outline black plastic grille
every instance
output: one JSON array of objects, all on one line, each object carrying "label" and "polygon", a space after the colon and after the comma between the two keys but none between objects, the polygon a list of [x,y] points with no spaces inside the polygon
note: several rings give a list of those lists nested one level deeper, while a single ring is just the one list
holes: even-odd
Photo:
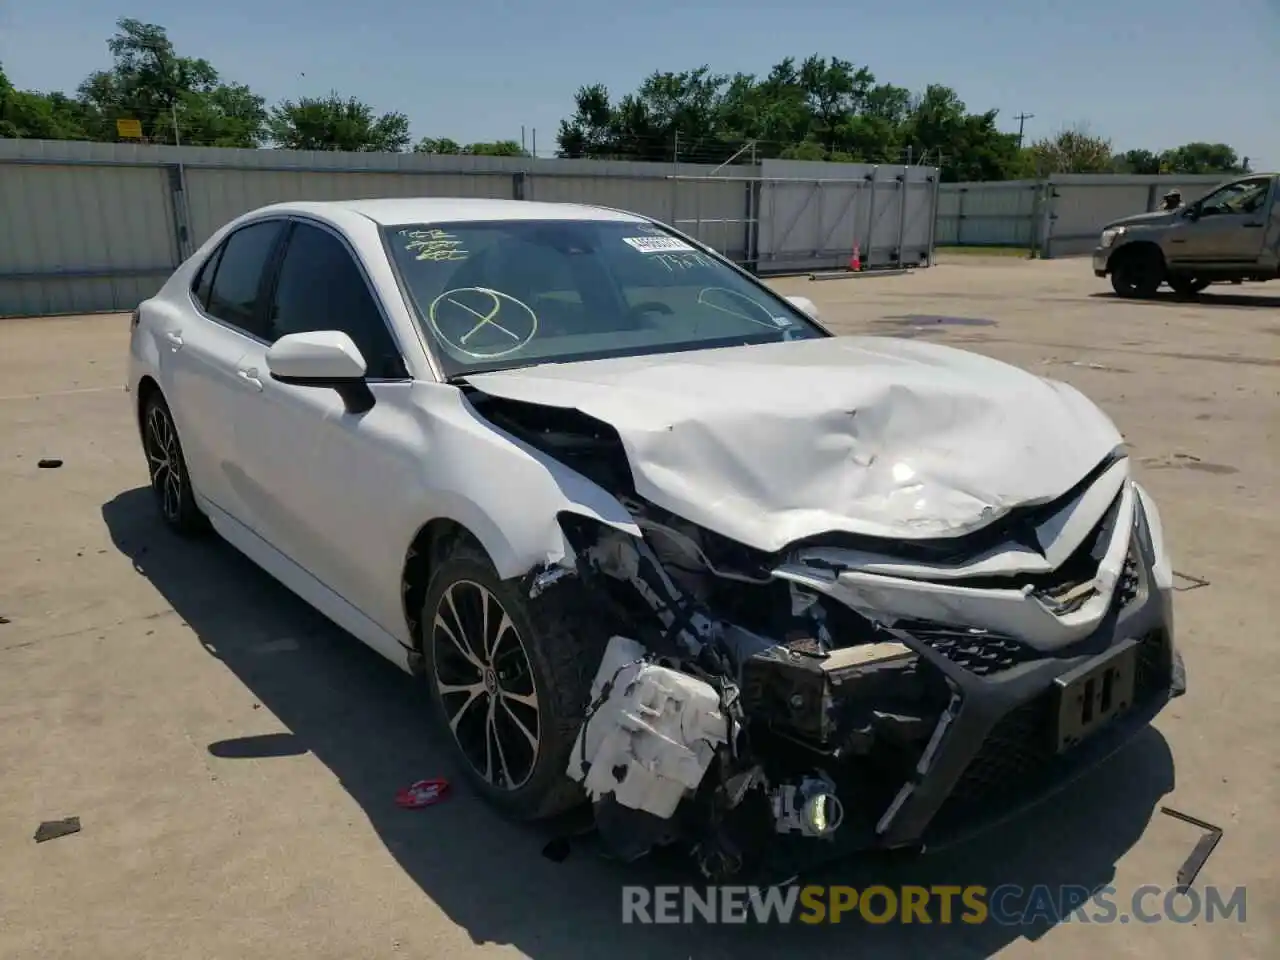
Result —
[{"label": "black plastic grille", "polygon": [[1010,636],[975,628],[958,627],[920,621],[899,621],[895,626],[919,640],[954,663],[981,677],[998,673],[1042,656],[1036,650]]},{"label": "black plastic grille", "polygon": [[1136,541],[1131,541],[1120,576],[1118,580],[1114,596],[1114,602],[1119,609],[1125,609],[1139,594],[1141,583],[1141,566]]},{"label": "black plastic grille", "polygon": [[[1057,758],[1053,742],[1054,692],[1052,688],[1007,714],[995,725],[936,816],[931,829],[946,830],[994,806],[1002,806],[1036,790],[1038,782]],[[1166,695],[1171,681],[1172,660],[1167,637],[1162,629],[1143,636],[1138,652],[1134,706],[1144,706],[1157,697]]]}]

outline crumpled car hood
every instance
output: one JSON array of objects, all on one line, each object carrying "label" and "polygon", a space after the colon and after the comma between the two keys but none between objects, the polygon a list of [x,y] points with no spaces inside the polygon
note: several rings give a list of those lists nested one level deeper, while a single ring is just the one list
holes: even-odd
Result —
[{"label": "crumpled car hood", "polygon": [[1075,389],[974,353],[923,342],[874,337],[839,337],[712,350],[545,365],[467,377],[474,388],[496,397],[579,411],[615,427],[626,450],[638,494],[687,520],[757,549],[773,552],[803,538],[836,531],[885,538],[920,539],[956,536],[992,523],[1016,506],[1048,502],[1066,493],[1124,442],[1110,419]]}]

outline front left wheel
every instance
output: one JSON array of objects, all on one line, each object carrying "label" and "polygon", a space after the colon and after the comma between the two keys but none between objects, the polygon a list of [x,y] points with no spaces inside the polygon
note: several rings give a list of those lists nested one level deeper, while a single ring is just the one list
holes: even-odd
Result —
[{"label": "front left wheel", "polygon": [[152,491],[164,522],[173,530],[183,536],[195,536],[207,530],[207,520],[196,503],[176,426],[171,413],[162,395],[156,392],[145,403],[142,420],[143,444],[147,459]]},{"label": "front left wheel", "polygon": [[609,633],[598,617],[590,618],[575,614],[576,583],[557,584],[533,600],[517,581],[500,581],[486,553],[472,540],[459,541],[432,573],[421,620],[425,671],[437,719],[447,732],[456,755],[473,786],[485,799],[514,820],[536,820],[563,813],[585,801],[583,791],[566,773],[573,745],[584,718],[591,685]]}]

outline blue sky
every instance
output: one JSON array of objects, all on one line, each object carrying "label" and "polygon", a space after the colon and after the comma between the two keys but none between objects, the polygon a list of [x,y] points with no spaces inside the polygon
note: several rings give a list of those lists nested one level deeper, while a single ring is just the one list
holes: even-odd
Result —
[{"label": "blue sky", "polygon": [[707,63],[715,70],[761,72],[786,55],[831,54],[869,66],[879,79],[918,90],[931,81],[953,85],[971,109],[999,108],[1002,127],[1017,130],[1016,114],[1026,111],[1028,139],[1082,122],[1120,148],[1160,149],[1192,140],[1227,141],[1258,166],[1280,167],[1280,0],[972,0],[966,3],[925,0],[867,3],[833,0],[641,0],[632,4],[606,0],[506,0],[377,0],[219,0],[197,3],[154,0],[0,0],[0,61],[17,87],[72,90],[86,72],[109,63],[105,41],[119,15],[164,25],[181,54],[207,57],[228,79],[247,83],[271,100],[337,91],[410,116],[414,136],[447,136],[460,141],[518,138],[536,129],[539,154],[553,150],[557,122],[572,110],[572,93],[583,83],[604,82],[615,95],[631,90],[653,69],[679,70]]}]

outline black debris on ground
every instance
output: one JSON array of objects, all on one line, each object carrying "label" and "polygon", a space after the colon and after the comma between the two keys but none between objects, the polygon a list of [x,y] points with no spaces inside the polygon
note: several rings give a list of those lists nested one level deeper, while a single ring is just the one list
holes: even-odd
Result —
[{"label": "black debris on ground", "polygon": [[47,821],[41,823],[34,834],[35,843],[42,843],[46,841],[78,833],[81,829],[80,817],[70,817],[61,820]]}]

